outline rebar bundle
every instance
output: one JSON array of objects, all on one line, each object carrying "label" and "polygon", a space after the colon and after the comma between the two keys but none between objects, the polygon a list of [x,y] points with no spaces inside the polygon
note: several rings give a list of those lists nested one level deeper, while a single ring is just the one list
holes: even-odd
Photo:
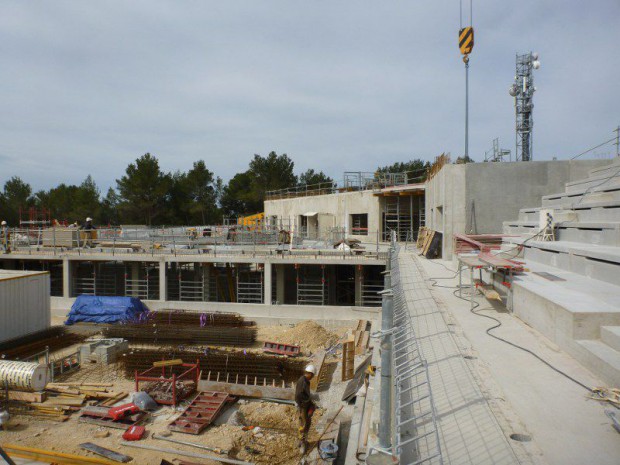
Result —
[{"label": "rebar bundle", "polygon": [[256,340],[256,328],[252,327],[205,326],[193,325],[174,325],[151,323],[139,323],[135,324],[115,325],[107,325],[102,328],[104,336],[110,338],[123,338],[131,342],[164,343],[173,343],[189,345],[243,346],[251,346]]},{"label": "rebar bundle", "polygon": [[82,341],[88,337],[89,333],[81,334],[77,334],[63,326],[55,326],[50,328],[6,341],[0,344],[0,359],[20,360],[41,352],[48,348],[50,352],[60,350]]},{"label": "rebar bundle", "polygon": [[187,362],[199,361],[203,379],[215,379],[219,376],[219,380],[224,381],[244,383],[246,378],[252,382],[256,379],[261,383],[266,382],[266,384],[296,381],[302,373],[306,361],[298,359],[292,359],[249,352],[244,350],[234,351],[211,349],[197,350],[172,348],[166,349],[154,349],[137,348],[128,350],[119,360],[120,366],[127,378],[133,378],[136,370],[140,372],[151,368],[156,361],[176,359],[181,359]]},{"label": "rebar bundle", "polygon": [[229,312],[205,312],[201,313],[197,312],[181,310],[175,310],[165,310],[150,312],[140,322],[145,321],[151,323],[175,325],[192,325],[204,327],[207,326],[220,326],[237,327],[254,323],[250,322],[246,322],[240,314]]}]

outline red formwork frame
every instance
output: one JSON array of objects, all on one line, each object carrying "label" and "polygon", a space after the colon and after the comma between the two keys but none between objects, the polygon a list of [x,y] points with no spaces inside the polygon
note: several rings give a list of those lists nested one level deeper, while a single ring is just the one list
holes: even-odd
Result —
[{"label": "red formwork frame", "polygon": [[[179,375],[172,373],[171,377],[166,378],[166,366],[162,366],[160,376],[155,376],[155,373],[160,367],[152,367],[140,373],[135,369],[135,386],[136,392],[140,391],[139,386],[140,382],[167,382],[172,383],[172,400],[161,400],[153,399],[159,404],[176,406],[181,399],[177,397],[176,382],[186,380],[194,381],[194,389],[186,394],[184,398],[196,392],[199,380],[200,370],[199,359],[194,363],[182,363],[181,366],[187,369]],[[179,365],[170,366],[171,370]]]}]

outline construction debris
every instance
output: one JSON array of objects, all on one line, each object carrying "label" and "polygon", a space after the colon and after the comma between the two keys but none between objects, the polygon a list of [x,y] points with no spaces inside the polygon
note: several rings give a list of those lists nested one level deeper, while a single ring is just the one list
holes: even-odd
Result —
[{"label": "construction debris", "polygon": [[615,407],[620,408],[620,389],[614,388],[596,387],[592,389],[593,396],[588,396],[591,398],[599,401],[608,402],[615,406]]}]

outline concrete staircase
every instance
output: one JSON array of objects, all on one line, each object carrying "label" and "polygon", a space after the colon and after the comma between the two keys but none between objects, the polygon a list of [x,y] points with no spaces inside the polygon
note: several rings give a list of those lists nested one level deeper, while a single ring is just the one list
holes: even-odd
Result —
[{"label": "concrete staircase", "polygon": [[[520,209],[518,220],[504,222],[504,233],[516,236],[505,241],[503,249],[514,256],[516,244],[524,246],[521,255],[530,271],[516,278],[513,284],[513,310],[516,315],[542,332],[608,383],[620,387],[620,158],[615,158],[609,165],[591,170],[588,178],[565,184],[565,192],[542,196],[542,207]],[[534,237],[541,229],[540,222],[541,210],[550,210],[555,223],[555,241],[541,241],[540,236]]]}]

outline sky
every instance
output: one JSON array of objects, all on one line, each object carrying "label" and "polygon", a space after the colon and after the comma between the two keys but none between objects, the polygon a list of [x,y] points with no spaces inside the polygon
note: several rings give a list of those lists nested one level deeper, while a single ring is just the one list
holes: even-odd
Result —
[{"label": "sky", "polygon": [[[376,167],[416,158],[431,160],[442,152],[451,152],[453,160],[464,152],[465,70],[458,48],[459,0],[357,1],[320,0],[174,1],[3,0],[0,18],[0,185],[13,176],[19,176],[38,190],[62,183],[79,184],[90,173],[103,192],[122,176],[127,165],[146,152],[157,156],[164,171],[186,171],[199,159],[225,180],[246,169],[253,154],[286,153],[294,160],[297,174],[312,167],[340,180],[344,171],[373,171]],[[507,90],[514,78],[516,52],[539,52],[542,67],[535,72],[534,160],[566,159],[614,136],[613,130],[620,124],[620,0],[522,0],[518,2],[478,1],[473,6],[475,45],[470,62],[470,157],[481,162],[497,136],[502,148],[514,150],[514,106]],[[595,157],[611,154],[615,147],[610,145],[594,152]]]}]

